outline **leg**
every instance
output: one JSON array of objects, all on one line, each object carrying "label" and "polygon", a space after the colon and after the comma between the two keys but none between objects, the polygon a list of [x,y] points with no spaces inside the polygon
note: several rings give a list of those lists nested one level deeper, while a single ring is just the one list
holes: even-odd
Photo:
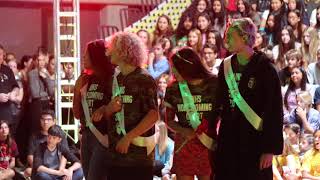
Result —
[{"label": "leg", "polygon": [[83,172],[82,168],[80,168],[76,170],[73,172],[72,180],[82,180],[84,175],[83,176]]},{"label": "leg", "polygon": [[88,175],[88,180],[105,179],[107,176],[109,170],[108,170],[110,165],[108,164],[111,160],[110,156],[108,155],[109,153],[107,149],[100,144],[98,143],[93,153],[91,158],[89,170]]},{"label": "leg", "polygon": [[54,177],[53,177],[50,175],[46,173],[40,172],[36,173],[36,174],[34,179],[37,180],[55,180]]},{"label": "leg", "polygon": [[84,174],[84,175],[86,179],[88,178],[89,170],[91,165],[90,165],[93,152],[93,151],[97,145],[97,140],[88,128],[86,128],[83,132],[82,136],[81,145],[81,161]]},{"label": "leg", "polygon": [[108,180],[126,180],[130,179],[145,180],[151,180],[153,179],[152,170],[152,166],[148,167],[111,167],[110,172],[109,174],[108,172]]},{"label": "leg", "polygon": [[6,179],[4,180],[8,179],[12,179],[15,175],[15,172],[11,169],[4,169],[6,170],[2,170],[1,173],[1,179]]}]

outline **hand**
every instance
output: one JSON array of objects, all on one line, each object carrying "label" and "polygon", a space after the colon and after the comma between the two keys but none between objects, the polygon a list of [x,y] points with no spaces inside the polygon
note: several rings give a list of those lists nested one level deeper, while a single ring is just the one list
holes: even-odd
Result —
[{"label": "hand", "polygon": [[270,167],[272,164],[273,154],[267,153],[263,154],[262,154],[260,158],[260,164],[259,166],[260,170]]},{"label": "hand", "polygon": [[154,59],[155,59],[155,55],[152,51],[150,54],[149,52],[149,62],[148,60],[149,65],[153,65]]},{"label": "hand", "polygon": [[41,77],[46,78],[48,77],[48,72],[46,68],[42,68],[41,70],[40,68],[39,74]]},{"label": "hand", "polygon": [[122,107],[122,102],[121,97],[117,96],[113,98],[108,104],[106,108],[107,112],[111,112],[109,113],[111,114],[121,111]]},{"label": "hand", "polygon": [[92,122],[97,122],[101,121],[101,120],[103,117],[106,110],[106,106],[104,105],[100,107],[93,113],[91,118]]},{"label": "hand", "polygon": [[4,103],[7,102],[8,102],[9,98],[9,94],[1,93],[0,94],[0,102]]},{"label": "hand", "polygon": [[296,110],[296,114],[302,119],[306,117],[306,110],[302,109],[301,107],[297,107]]},{"label": "hand", "polygon": [[162,176],[162,180],[170,180],[171,179],[169,174],[164,174],[166,175]]},{"label": "hand", "polygon": [[189,141],[190,140],[196,137],[196,132],[194,130],[189,128],[185,128],[182,133],[181,135],[186,139]]},{"label": "hand", "polygon": [[67,169],[65,169],[63,170],[64,174],[63,180],[72,180],[73,172],[74,171]]},{"label": "hand", "polygon": [[121,138],[118,142],[116,146],[116,151],[122,154],[127,154],[129,146],[132,140],[128,135],[125,135],[125,136]]}]

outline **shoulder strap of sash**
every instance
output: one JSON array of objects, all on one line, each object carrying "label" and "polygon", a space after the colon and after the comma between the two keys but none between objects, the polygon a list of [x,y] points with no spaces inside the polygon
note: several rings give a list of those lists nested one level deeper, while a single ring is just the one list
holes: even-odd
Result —
[{"label": "shoulder strap of sash", "polygon": [[224,74],[227,85],[229,89],[230,94],[233,100],[237,105],[240,110],[245,116],[246,118],[253,127],[258,131],[262,131],[262,127],[263,121],[247,103],[241,95],[236,82],[232,68],[231,63],[231,59],[232,55],[231,55],[224,60]]},{"label": "shoulder strap of sash", "polygon": [[87,103],[85,94],[83,94],[82,99],[82,105],[85,117],[86,126],[89,127],[90,131],[95,135],[97,139],[104,147],[108,148],[109,146],[108,136],[107,135],[103,135],[93,124],[90,120],[91,119],[90,117],[88,105]]}]

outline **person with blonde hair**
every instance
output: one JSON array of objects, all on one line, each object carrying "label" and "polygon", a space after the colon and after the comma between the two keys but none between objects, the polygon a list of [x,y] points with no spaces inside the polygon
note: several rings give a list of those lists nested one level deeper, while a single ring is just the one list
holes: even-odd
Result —
[{"label": "person with blonde hair", "polygon": [[168,132],[166,124],[162,121],[158,121],[156,124],[156,130],[159,134],[157,139],[157,143],[155,147],[155,161],[154,174],[159,177],[162,177],[162,179],[171,179],[172,176],[170,171],[172,167],[174,151],[174,141],[169,137],[168,136]]},{"label": "person with blonde hair", "polygon": [[234,20],[227,30],[225,37],[226,48],[233,54],[223,60],[220,66],[218,77],[217,104],[217,112],[221,117],[221,122],[219,130],[218,143],[215,159],[216,180],[232,180],[236,179],[255,180],[272,180],[272,161],[273,155],[281,154],[283,147],[283,137],[282,133],[283,123],[283,113],[282,104],[281,87],[277,72],[271,63],[271,60],[263,53],[258,51],[254,51],[253,47],[255,43],[256,27],[250,18],[243,18]]},{"label": "person with blonde hair", "polygon": [[320,114],[316,109],[312,108],[312,98],[311,94],[307,91],[301,91],[297,96],[297,108],[293,110],[290,114],[289,121],[287,122],[291,123],[295,123],[299,124],[302,128],[301,129],[302,132],[307,133],[312,133],[320,127]]},{"label": "person with blonde hair", "polygon": [[202,35],[200,30],[196,28],[191,30],[190,31],[188,35],[188,37],[187,46],[192,48],[194,50],[199,54],[201,53],[202,47]]},{"label": "person with blonde hair", "polygon": [[307,152],[304,156],[304,160],[302,164],[302,177],[306,179],[319,179],[320,177],[320,163],[319,165],[320,159],[320,130],[316,130],[313,135],[314,139],[314,147],[308,151]]},{"label": "person with blonde hair", "polygon": [[137,35],[129,32],[119,32],[112,36],[111,40],[108,46],[108,53],[111,57],[111,63],[118,66],[120,73],[114,73],[112,87],[112,97],[121,107],[115,115],[113,120],[109,121],[108,131],[110,160],[110,173],[108,173],[108,180],[136,179],[143,180],[153,179],[152,169],[152,159],[149,154],[153,149],[155,144],[154,140],[153,129],[155,123],[158,119],[157,88],[156,83],[152,77],[147,71],[141,68],[141,64],[147,57],[145,45]]}]

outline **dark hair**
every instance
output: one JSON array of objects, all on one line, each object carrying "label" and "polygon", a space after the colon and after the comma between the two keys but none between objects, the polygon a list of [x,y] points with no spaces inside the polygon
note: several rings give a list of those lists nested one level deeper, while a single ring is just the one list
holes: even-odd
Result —
[{"label": "dark hair", "polygon": [[218,53],[219,52],[217,46],[213,44],[207,43],[206,43],[203,48],[202,50],[203,52],[205,48],[209,48],[213,50],[214,53]]},{"label": "dark hair", "polygon": [[[159,16],[156,23],[155,31],[153,32],[154,36],[154,41],[159,38],[165,37],[169,37],[168,38],[173,35],[174,32],[174,28],[173,28],[171,20],[169,16],[162,14],[164,15]],[[159,29],[158,25],[160,18],[165,18],[167,20],[168,24],[168,30],[167,28],[166,32],[161,32]]]},{"label": "dark hair", "polygon": [[[284,63],[284,57],[286,52],[291,49],[295,49],[295,38],[292,27],[288,25],[287,25],[283,27],[279,33],[279,42],[280,40],[279,47],[279,51],[278,60],[280,64]],[[282,41],[282,32],[283,30],[287,30],[289,34],[290,38],[290,41],[289,41],[287,46],[284,45]]]},{"label": "dark hair", "polygon": [[[194,28],[195,28],[196,24],[193,17],[193,13],[190,11],[185,11],[182,15],[180,19],[179,23],[176,30],[176,39],[177,41],[181,39],[182,37],[187,36],[190,30]],[[189,30],[185,29],[184,24],[184,23],[187,19],[190,19],[191,23],[192,21],[192,26]]]},{"label": "dark hair", "polygon": [[[298,23],[297,29],[298,33],[298,37],[295,38],[299,40],[300,40],[302,36],[302,20],[303,22],[300,10],[296,9],[289,11],[287,17],[288,20],[289,18],[289,13],[295,13],[298,17],[299,19],[300,17],[300,21]],[[288,23],[290,26],[289,22]]]},{"label": "dark hair", "polygon": [[221,52],[222,49],[224,49],[224,43],[222,38],[220,32],[217,31],[212,28],[208,30],[206,36],[207,36],[206,39],[208,39],[210,33],[213,33],[215,37],[216,44],[215,44],[218,50],[218,52]]},{"label": "dark hair", "polygon": [[251,13],[251,6],[249,1],[245,0],[241,0],[243,3],[245,7],[245,12],[240,12],[238,8],[238,5],[240,0],[237,0],[236,4],[237,8],[237,10],[241,15],[241,17],[250,17]]},{"label": "dark hair", "polygon": [[[226,7],[224,1],[225,0],[211,0],[211,3],[213,7],[214,1],[219,1],[221,5],[221,12],[217,13],[217,14],[212,10],[212,26],[214,23],[214,19],[216,18],[218,19],[218,23],[222,28],[226,23],[227,14]],[[210,8],[212,9],[212,7]]]},{"label": "dark hair", "polygon": [[186,47],[179,50],[174,54],[171,57],[172,64],[174,67],[178,72],[185,80],[198,79],[206,79],[211,77],[212,76],[210,72],[205,68],[201,61],[201,59],[197,53],[191,48]]},{"label": "dark hair", "polygon": [[206,31],[206,32],[202,32],[204,31],[202,30],[198,27],[198,24],[197,26],[198,28],[202,33],[205,33],[210,29],[212,25],[211,19],[208,13],[207,12],[204,12],[200,13],[197,17],[197,23],[199,18],[199,17],[203,17],[208,20],[209,23],[207,28]]},{"label": "dark hair", "polygon": [[48,55],[49,54],[47,48],[44,46],[39,46],[37,50],[37,54],[41,54]]},{"label": "dark hair", "polygon": [[61,126],[55,125],[51,126],[48,130],[48,133],[49,135],[61,138],[63,138],[65,135],[63,131],[60,127]]},{"label": "dark hair", "polygon": [[18,65],[18,69],[20,70],[25,68],[25,63],[29,62],[30,59],[33,60],[32,56],[28,55],[24,55],[21,59],[19,64]]},{"label": "dark hair", "polygon": [[[315,28],[318,29],[320,28],[320,22],[319,18],[316,18],[316,23]],[[320,8],[320,5],[316,8],[317,12]]]},{"label": "dark hair", "polygon": [[7,124],[7,125],[9,129],[9,133],[5,141],[5,144],[7,144],[7,153],[8,153],[10,154],[12,149],[11,147],[13,143],[13,140],[11,136],[10,131],[9,122],[6,120],[0,120],[0,126],[3,124]]},{"label": "dark hair", "polygon": [[262,48],[266,48],[268,44],[268,37],[265,31],[261,30],[257,30],[259,31],[257,33],[261,35],[262,38],[262,42],[261,47],[257,48],[257,47],[254,48],[257,50],[261,50]]},{"label": "dark hair", "polygon": [[87,44],[87,52],[89,55],[93,71],[96,76],[101,79],[109,79],[114,73],[114,65],[111,64],[111,58],[110,56],[106,56],[105,51],[106,53],[105,41],[103,40],[94,40],[96,41],[92,41]]},{"label": "dark hair", "polygon": [[[288,109],[289,105],[288,107],[288,102],[287,100],[290,92],[295,90],[295,85],[291,78],[290,79],[290,80],[287,91],[285,92],[284,99],[284,104],[286,109]],[[305,91],[306,89],[306,85],[308,80],[307,79],[307,75],[305,71],[302,67],[295,67],[299,69],[302,74],[302,77],[300,85],[301,85],[301,91]]]},{"label": "dark hair", "polygon": [[4,47],[1,43],[0,45],[0,49],[4,50]]},{"label": "dark hair", "polygon": [[46,110],[42,110],[40,118],[41,117],[44,115],[50,115],[53,119],[55,116],[55,114],[53,110],[49,109],[44,109]]}]

